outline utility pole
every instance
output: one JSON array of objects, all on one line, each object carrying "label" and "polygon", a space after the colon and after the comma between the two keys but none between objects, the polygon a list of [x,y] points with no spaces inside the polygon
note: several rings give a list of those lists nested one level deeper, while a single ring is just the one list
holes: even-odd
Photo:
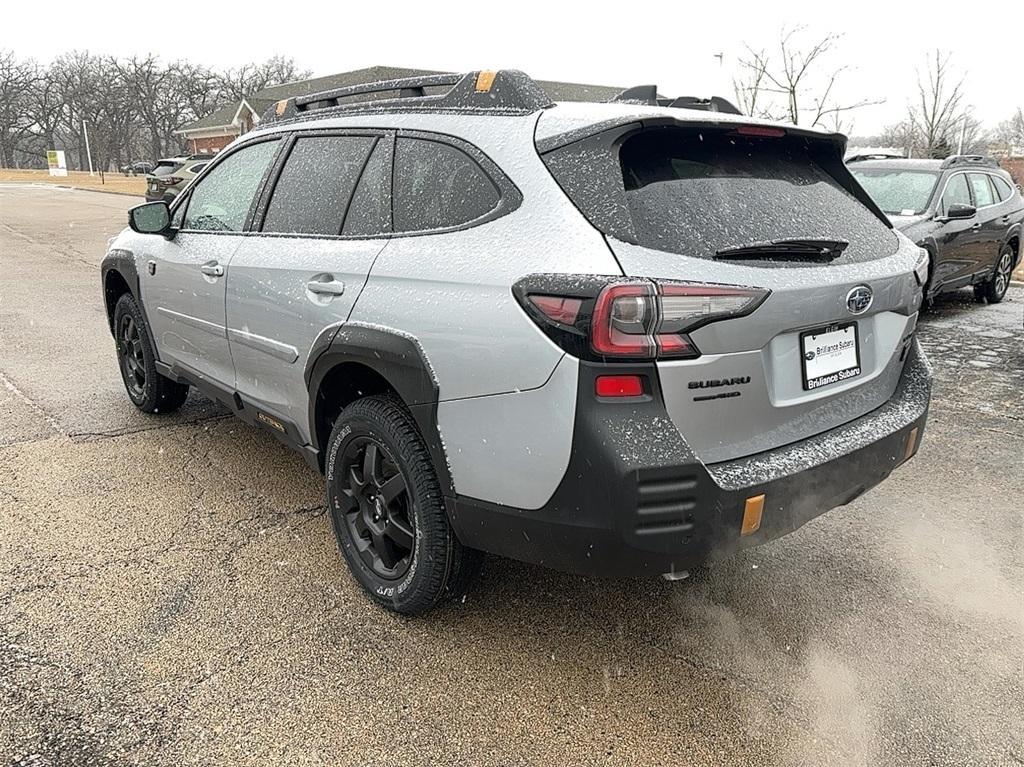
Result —
[{"label": "utility pole", "polygon": [[967,112],[965,111],[962,118],[962,124],[958,144],[957,154],[959,155],[963,154],[963,146],[965,138],[966,129],[968,116]]},{"label": "utility pole", "polygon": [[90,177],[94,175],[92,160],[86,121],[83,118],[82,122],[83,132],[86,146]]}]

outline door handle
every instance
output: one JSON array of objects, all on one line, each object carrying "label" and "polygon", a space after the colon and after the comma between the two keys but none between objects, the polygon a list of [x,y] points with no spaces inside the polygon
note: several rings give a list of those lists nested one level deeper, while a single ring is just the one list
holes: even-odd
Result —
[{"label": "door handle", "polygon": [[215,261],[206,263],[200,266],[200,271],[205,275],[213,277],[220,277],[224,275],[224,268]]},{"label": "door handle", "polygon": [[971,228],[972,231],[977,231],[981,229],[983,225],[979,222],[972,225]]},{"label": "door handle", "polygon": [[344,293],[345,287],[343,282],[332,279],[324,281],[316,280],[312,280],[306,283],[306,287],[311,293],[322,295],[339,296]]}]

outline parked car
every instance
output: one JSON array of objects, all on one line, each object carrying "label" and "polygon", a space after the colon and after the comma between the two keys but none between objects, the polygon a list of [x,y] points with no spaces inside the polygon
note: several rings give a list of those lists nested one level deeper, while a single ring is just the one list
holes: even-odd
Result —
[{"label": "parked car", "polygon": [[146,199],[150,201],[157,200],[171,201],[207,166],[212,158],[208,155],[203,155],[196,160],[195,156],[187,158],[174,158],[159,161],[166,164],[159,165],[152,174],[147,177]]},{"label": "parked car", "polygon": [[849,169],[895,225],[910,239],[928,251],[931,261],[925,292],[929,299],[940,293],[973,285],[976,296],[994,303],[1002,300],[1008,288],[1012,271],[1021,260],[1021,231],[1024,220],[1024,200],[1009,174],[993,160],[974,155],[958,155],[943,160],[873,159],[850,161]]},{"label": "parked car", "polygon": [[150,173],[155,169],[156,164],[149,161],[135,161],[121,166],[121,172],[125,175],[133,176],[142,174],[143,175]]},{"label": "parked car", "polygon": [[180,407],[192,385],[298,451],[325,476],[326,500],[340,549],[356,579],[373,599],[399,613],[418,613],[467,588],[485,551],[568,571],[608,576],[681,575],[693,565],[776,538],[875,486],[918,450],[930,402],[930,372],[914,333],[927,261],[923,251],[894,229],[846,169],[842,136],[747,118],[722,99],[659,99],[654,88],[629,89],[620,103],[554,104],[535,82],[518,71],[415,78],[300,97],[275,104],[258,127],[232,144],[176,200],[137,206],[102,262],[105,303],[128,396],[141,411],[166,413]]}]

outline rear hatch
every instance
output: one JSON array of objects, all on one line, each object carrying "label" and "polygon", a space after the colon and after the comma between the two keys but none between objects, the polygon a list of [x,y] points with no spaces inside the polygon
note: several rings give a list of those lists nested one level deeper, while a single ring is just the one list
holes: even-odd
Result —
[{"label": "rear hatch", "polygon": [[756,287],[771,291],[766,300],[747,316],[718,319],[688,333],[699,354],[695,359],[658,360],[658,373],[668,413],[698,457],[708,464],[730,460],[788,444],[834,428],[883,405],[894,393],[915,325],[919,288],[913,272],[919,249],[898,236],[842,164],[842,139],[824,134],[762,126],[648,120],[611,127],[581,138],[579,130],[560,146],[557,136],[539,146],[547,166],[576,205],[604,234],[625,275],[666,280]]}]

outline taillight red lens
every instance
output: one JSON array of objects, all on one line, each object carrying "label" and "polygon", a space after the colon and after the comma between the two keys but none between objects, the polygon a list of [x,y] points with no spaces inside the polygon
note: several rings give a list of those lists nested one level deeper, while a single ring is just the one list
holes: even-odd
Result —
[{"label": "taillight red lens", "polygon": [[529,297],[531,303],[552,321],[566,325],[573,325],[577,318],[583,299],[545,295],[533,295]]},{"label": "taillight red lens", "polygon": [[636,397],[644,394],[643,376],[637,375],[602,375],[595,378],[595,394],[600,397]]},{"label": "taillight red lens", "polygon": [[620,279],[591,275],[530,275],[512,286],[517,300],[547,335],[567,352],[582,359],[692,359],[700,356],[700,351],[688,334],[709,323],[750,314],[766,299],[770,291],[758,288],[645,279]]},{"label": "taillight red lens", "polygon": [[656,344],[652,334],[657,321],[654,284],[649,282],[639,283],[613,284],[605,287],[597,297],[592,319],[591,346],[596,353],[607,356],[644,358],[654,357]]}]

